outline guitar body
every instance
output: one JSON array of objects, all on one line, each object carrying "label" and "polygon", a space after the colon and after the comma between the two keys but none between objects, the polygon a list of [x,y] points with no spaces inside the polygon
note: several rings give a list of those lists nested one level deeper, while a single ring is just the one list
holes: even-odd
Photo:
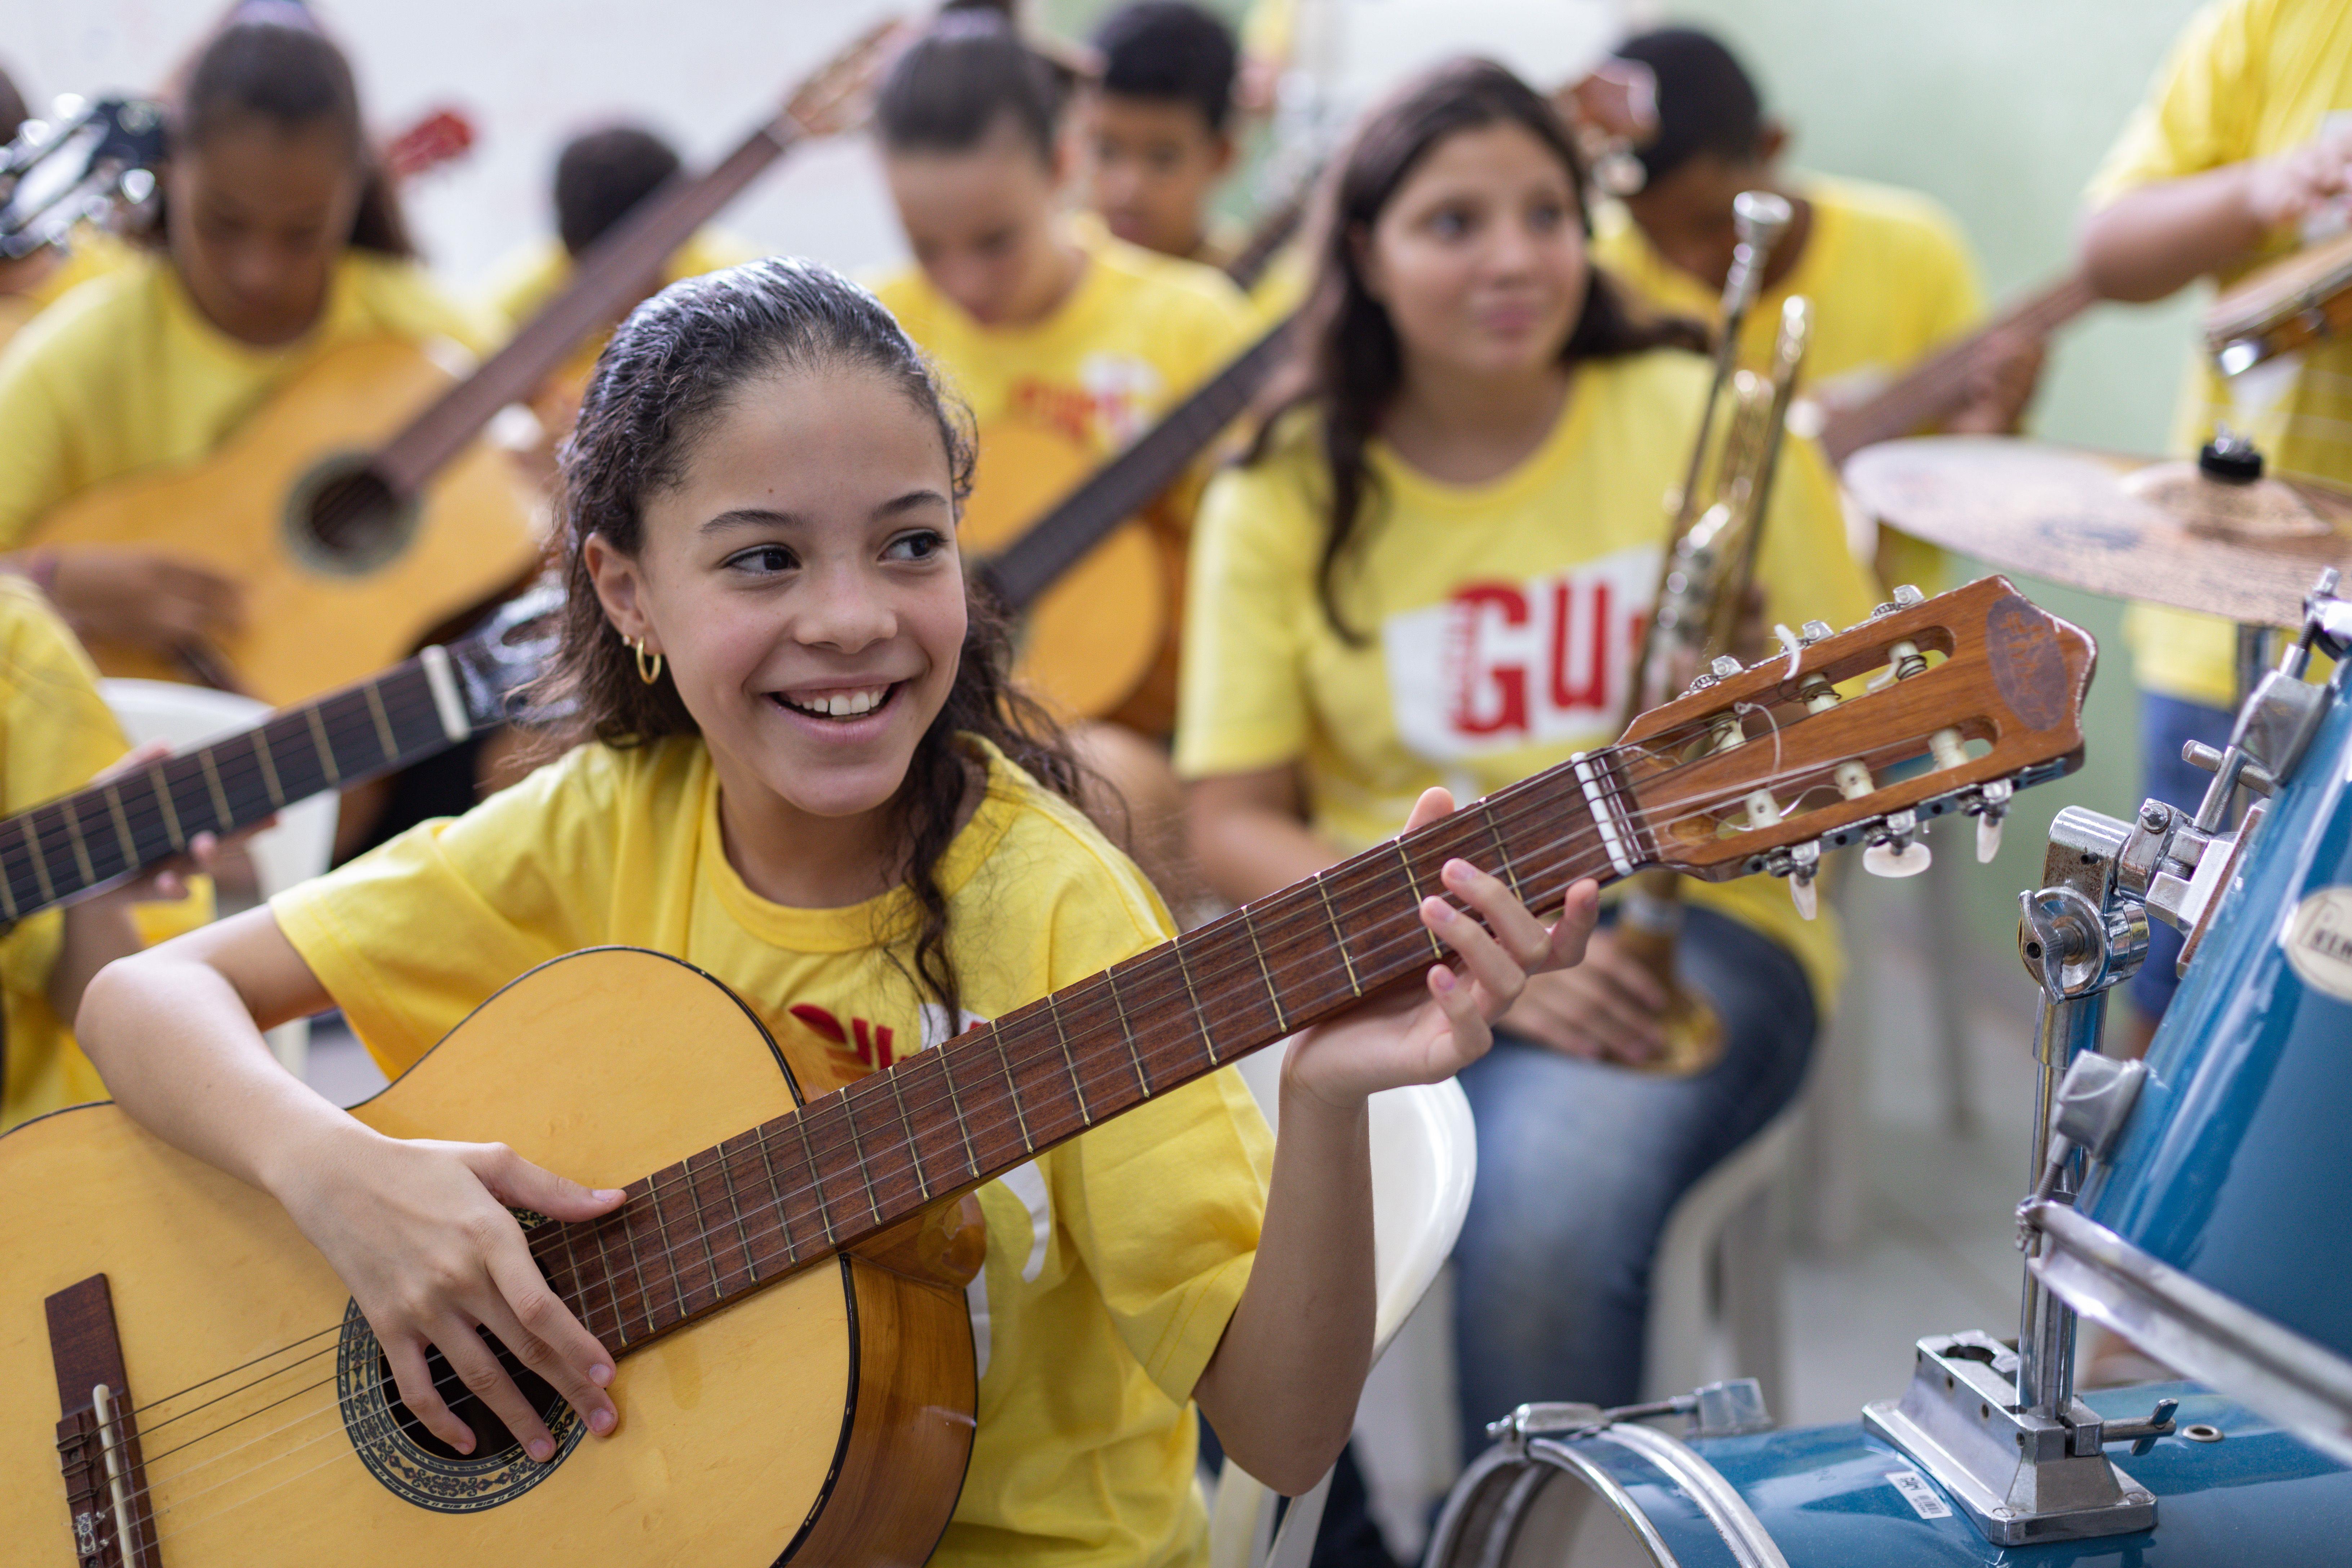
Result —
[{"label": "guitar body", "polygon": [[[345,1320],[348,1292],[272,1200],[152,1139],[109,1103],[54,1113],[0,1138],[0,1178],[18,1198],[0,1216],[6,1288],[0,1308],[0,1534],[11,1562],[68,1568],[76,1560],[54,1429],[60,1410],[44,1298],[97,1273],[108,1276],[153,1502],[153,1535],[169,1567],[583,1562],[733,1565],[920,1563],[952,1511],[971,1441],[976,1377],[961,1284],[835,1257],[620,1355],[614,1391],[624,1419],[613,1438],[588,1437],[564,1411],[554,1464],[537,1468],[519,1449],[473,1459],[437,1458],[385,1421],[363,1325],[271,1353]],[[546,964],[501,991],[409,1072],[353,1114],[392,1136],[505,1141],[529,1159],[593,1184],[620,1185],[793,1107],[796,1092],[763,1031],[727,990],[685,964],[638,950],[604,949]],[[407,1500],[359,1457],[355,1430],[420,1501]]]},{"label": "guitar body", "polygon": [[[44,546],[146,546],[181,555],[222,572],[246,588],[246,630],[220,650],[250,692],[277,707],[297,702],[403,659],[436,627],[506,591],[535,568],[541,555],[529,499],[505,457],[477,441],[436,476],[416,507],[411,533],[380,563],[326,563],[303,544],[291,521],[306,479],[330,458],[366,454],[451,384],[453,378],[413,344],[390,337],[358,342],[330,353],[288,384],[215,452],[194,463],[125,477],[69,500],[35,527],[30,542]],[[185,680],[185,668],[144,650],[93,641],[90,651],[106,674]]]},{"label": "guitar body", "polygon": [[[1018,635],[1017,671],[1025,683],[1065,716],[1116,720],[1153,735],[1172,728],[1174,655],[1183,557],[1182,531],[1154,516],[1124,523],[1067,571],[1030,606]],[[983,557],[1009,544],[1098,467],[1098,458],[1072,440],[1033,423],[1003,421],[980,431],[978,473],[959,534],[967,558]]]}]

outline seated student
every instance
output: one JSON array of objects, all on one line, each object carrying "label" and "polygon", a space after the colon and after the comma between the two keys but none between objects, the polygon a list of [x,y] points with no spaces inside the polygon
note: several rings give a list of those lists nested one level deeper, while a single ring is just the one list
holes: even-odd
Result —
[{"label": "seated student", "polygon": [[[583,1220],[616,1203],[490,1145],[395,1140],[369,1131],[278,1068],[258,1027],[337,1005],[389,1071],[402,1070],[507,980],[569,949],[617,942],[663,950],[728,982],[766,1024],[804,1085],[854,1079],[859,1066],[803,1021],[815,1002],[919,1050],[1161,942],[1170,922],[1150,888],[1071,805],[1073,760],[1005,678],[1005,631],[968,597],[955,529],[971,453],[932,370],[873,299],[817,267],[772,259],[673,285],[625,322],[604,354],[564,459],[563,550],[571,594],[555,673],[583,737],[568,755],[456,821],[432,823],[262,908],[110,968],[83,1011],[90,1047],[124,1109],[163,1138],[274,1194],[347,1282],[389,1354],[404,1401],[438,1437],[466,1452],[473,1436],[431,1388],[423,1351],[432,1342],[538,1458],[553,1444],[473,1331],[488,1326],[551,1382],[596,1434],[629,1441],[610,1392],[614,1355],[558,1305],[535,1336],[520,1326],[518,1303],[544,1287],[508,1204]],[[933,1563],[1197,1563],[1206,1561],[1190,1406],[1196,1399],[1251,1470],[1287,1492],[1309,1486],[1345,1440],[1367,1367],[1374,1310],[1366,1096],[1449,1074],[1481,1053],[1528,971],[1572,960],[1594,915],[1589,882],[1549,934],[1500,880],[1454,860],[1445,879],[1484,921],[1422,913],[1467,971],[1430,970],[1425,991],[1368,1003],[1286,1047],[1279,1155],[1238,1075],[1218,1071],[1100,1125],[980,1190],[987,1257],[970,1293],[982,1323],[978,1428],[957,1509]]]},{"label": "seated student", "polygon": [[[336,45],[306,26],[236,20],[215,35],[194,61],[173,127],[161,227],[151,251],[46,311],[0,354],[0,549],[42,584],[76,629],[163,652],[234,629],[243,614],[241,586],[172,551],[173,518],[156,519],[152,547],[26,548],[27,535],[47,513],[86,490],[142,468],[201,458],[233,436],[245,417],[329,351],[379,335],[483,346],[472,318],[445,300],[418,266],[392,190],[369,160],[352,69]],[[411,819],[471,803],[475,748],[464,747],[402,778],[439,799],[388,808]],[[346,826],[363,825],[367,812],[346,811]]]},{"label": "seated student", "polygon": [[1213,190],[1233,169],[1237,151],[1232,129],[1238,46],[1223,21],[1189,0],[1136,0],[1108,16],[1091,39],[1102,60],[1098,79],[1079,100],[1078,117],[1087,155],[1087,204],[1118,238],[1145,248],[1223,269],[1246,237],[1234,226],[1211,215]]},{"label": "seated student", "polygon": [[[1694,28],[1668,28],[1628,38],[1614,54],[1648,67],[1655,78],[1657,134],[1634,153],[1646,177],[1640,190],[1599,216],[1594,258],[1659,309],[1715,324],[1735,248],[1732,200],[1744,190],[1769,189],[1788,198],[1795,216],[1769,260],[1741,350],[1746,363],[1765,363],[1786,298],[1803,294],[1813,307],[1803,382],[1812,396],[1831,401],[1859,399],[1948,341],[1974,328],[1985,313],[1976,267],[1955,219],[1929,198],[1912,192],[1853,180],[1786,172],[1780,161],[1790,132],[1764,111],[1753,79],[1722,42]],[[2040,340],[2020,337],[1977,384],[1970,403],[1942,426],[1951,433],[2013,430],[2037,380],[2043,353]],[[1896,581],[1941,574],[1931,551],[1890,536],[1886,566]]]},{"label": "seated student", "polygon": [[[177,872],[167,871],[66,906],[36,913],[0,930],[0,1062],[5,1062],[5,1088],[0,1088],[0,1131],[66,1105],[106,1098],[101,1079],[68,1032],[87,983],[103,965],[142,945],[131,907],[137,900],[181,897]],[[0,574],[0,816],[12,816],[78,790],[126,760],[122,731],[100,697],[89,659],[37,592],[19,578]],[[201,836],[194,846],[200,859],[209,858],[210,836]],[[206,899],[188,913],[200,921],[210,907]],[[142,752],[131,763],[153,760]]]},{"label": "seated student", "polygon": [[[507,333],[516,332],[570,282],[573,260],[681,169],[681,159],[669,143],[648,129],[616,123],[574,136],[563,145],[556,163],[551,191],[558,234],[503,263],[487,292],[488,308]],[[548,434],[545,464],[551,474],[553,446],[571,426],[582,390],[610,332],[610,326],[585,335],[571,357],[550,377],[544,393],[533,402]],[[695,234],[669,258],[657,276],[646,279],[628,308],[669,283],[750,259],[751,248],[714,229]]]},{"label": "seated student", "polygon": [[[1304,385],[1245,462],[1212,480],[1195,535],[1177,752],[1199,863],[1215,889],[1238,903],[1308,876],[1397,832],[1420,791],[1446,781],[1459,797],[1481,796],[1614,738],[1631,685],[1634,648],[1659,575],[1664,495],[1680,481],[1710,377],[1696,323],[1636,318],[1585,250],[1582,170],[1551,105],[1497,65],[1465,59],[1438,68],[1364,120],[1338,162],[1294,373]],[[1676,1198],[1790,1100],[1839,974],[1838,936],[1829,919],[1805,922],[1782,887],[1753,880],[1690,885],[1679,951],[1682,982],[1723,1020],[1723,1057],[1693,1077],[1639,1072],[1662,1043],[1660,988],[1605,931],[1576,971],[1536,977],[1498,1027],[1495,1050],[1461,1074],[1478,1129],[1479,1177],[1454,1258],[1462,1432],[1475,1455],[1487,1423],[1526,1401],[1630,1402],[1641,1381],[1650,1259]],[[1833,485],[1815,448],[1789,441],[1756,574],[1771,620],[1850,625],[1868,615],[1872,594],[1843,543]]]},{"label": "seated student", "polygon": [[[2152,302],[2209,275],[2225,288],[2259,265],[2339,230],[2346,194],[2352,191],[2352,11],[2326,0],[2219,0],[2192,17],[2090,185],[2080,249],[2086,275],[2105,298]],[[2234,627],[2221,618],[2137,605],[2126,616],[2140,701],[2142,785],[2148,796],[2193,810],[2212,776],[2182,761],[2186,742],[2225,745],[2239,700]],[[2255,440],[2270,472],[2352,485],[2352,339],[2335,338],[2301,350],[2284,383],[2266,366],[2263,400],[2242,409],[2205,353],[2197,353],[2182,392],[2170,445],[2175,453],[2192,456],[2223,423]],[[2132,1044],[2144,1049],[2177,986],[2180,934],[2161,922],[2150,922],[2150,953],[2129,984]]]},{"label": "seated student", "polygon": [[[996,14],[972,9],[945,16],[896,60],[878,93],[875,117],[889,187],[917,264],[876,289],[916,342],[941,365],[976,418],[981,468],[975,509],[1003,508],[1003,495],[1037,496],[1041,507],[1129,443],[1244,347],[1247,325],[1239,292],[1213,269],[1156,255],[1065,220],[1059,205],[1072,160],[1060,133],[1062,94],[1054,73]],[[1147,870],[1181,903],[1180,799],[1155,738],[1108,722],[1080,732],[1081,752],[1122,797],[1129,816],[1129,842]],[[1190,524],[1185,495],[1162,510],[1170,527]],[[1047,483],[1018,466],[1051,460],[1058,470]]]}]

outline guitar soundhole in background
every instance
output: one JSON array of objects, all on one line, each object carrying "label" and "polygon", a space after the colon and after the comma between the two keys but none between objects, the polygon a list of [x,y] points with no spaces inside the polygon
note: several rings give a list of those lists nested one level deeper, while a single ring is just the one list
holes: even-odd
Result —
[{"label": "guitar soundhole in background", "polygon": [[331,575],[359,575],[376,570],[399,555],[415,534],[418,510],[414,502],[402,498],[358,456],[345,455],[328,458],[313,468],[292,489],[286,521],[289,547],[297,559],[316,571]]},{"label": "guitar soundhole in background", "polygon": [[354,1301],[348,1304],[337,1352],[336,1387],[341,1416],[352,1449],[380,1483],[403,1500],[436,1512],[478,1512],[510,1500],[552,1475],[585,1435],[586,1426],[549,1384],[521,1365],[493,1336],[487,1341],[531,1407],[541,1415],[557,1445],[554,1458],[545,1466],[530,1459],[503,1423],[467,1392],[437,1351],[428,1354],[428,1367],[444,1396],[477,1436],[474,1454],[462,1455],[428,1431],[402,1400],[383,1350]]},{"label": "guitar soundhole in background", "polygon": [[[456,1415],[476,1436],[475,1456],[499,1456],[520,1448],[520,1442],[495,1412],[469,1391],[436,1347],[428,1351],[426,1365],[435,1385]],[[495,1335],[483,1336],[526,1402],[552,1430],[564,1404],[559,1393],[516,1357]],[[399,1396],[388,1359],[379,1356],[379,1375],[388,1396],[386,1405],[406,1436],[419,1447],[446,1460],[469,1458],[435,1435]]]}]

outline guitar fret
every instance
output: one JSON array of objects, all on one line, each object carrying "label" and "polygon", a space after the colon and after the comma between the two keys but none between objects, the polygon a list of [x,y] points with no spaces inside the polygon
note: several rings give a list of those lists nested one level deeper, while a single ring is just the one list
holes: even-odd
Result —
[{"label": "guitar fret", "polygon": [[211,749],[207,746],[196,753],[215,813],[215,825],[217,829],[226,831],[234,825],[235,819],[218,774]]},{"label": "guitar fret", "polygon": [[94,885],[99,879],[90,860],[87,845],[79,823],[74,801],[62,803],[59,812],[65,823],[76,862],[84,887]]},{"label": "guitar fret", "polygon": [[845,1092],[837,1103],[839,1109],[834,1113],[847,1132],[852,1158],[867,1199],[869,1210],[877,1226],[881,1226],[881,1215],[874,1188],[872,1171],[867,1163],[856,1122],[856,1106]]},{"label": "guitar fret", "polygon": [[941,1075],[947,1088],[951,1110],[966,1152],[969,1174],[974,1181],[979,1178],[981,1172],[971,1140],[970,1129],[961,1104],[960,1093],[955,1079],[952,1057],[943,1047],[933,1052],[940,1065]]},{"label": "guitar fret", "polygon": [[[611,1216],[605,1215],[590,1223],[589,1232],[595,1243],[600,1267],[605,1282],[615,1327],[618,1348],[625,1348],[628,1342],[625,1316],[621,1308],[619,1297],[619,1281],[604,1244],[603,1232],[605,1220]],[[641,1306],[644,1299],[640,1290]]]},{"label": "guitar fret", "polygon": [[572,1284],[572,1295],[578,1296],[581,1284],[577,1259],[572,1248],[570,1226],[559,1224],[552,1227],[564,1253],[565,1266]]},{"label": "guitar fret", "polygon": [[130,828],[117,783],[108,783],[102,792],[108,805],[126,867],[137,867],[142,859],[135,838]]},{"label": "guitar fret", "polygon": [[734,1222],[744,1260],[744,1266],[751,1283],[756,1286],[760,1279],[748,1230],[745,1225],[741,1206],[731,1180],[730,1161],[727,1158],[722,1148],[719,1164],[724,1193]]},{"label": "guitar fret", "polygon": [[1124,1041],[1129,1049],[1142,1096],[1148,1100],[1153,1092],[1121,1000],[1118,992],[1115,969],[1106,969],[1101,976],[1117,1016]]},{"label": "guitar fret", "polygon": [[804,1109],[793,1119],[802,1141],[810,1178],[810,1190],[814,1199],[828,1247],[837,1248],[838,1242],[829,1213],[829,1204],[824,1186],[824,1177],[815,1159],[807,1127],[807,1112]]},{"label": "guitar fret", "polygon": [[692,1210],[693,1230],[704,1248],[709,1268],[714,1306],[720,1298],[719,1281],[720,1273],[709,1226],[703,1223],[704,1212],[698,1185],[698,1178],[691,1167],[692,1155],[688,1155],[680,1163],[684,1192]]},{"label": "guitar fret", "polygon": [[305,710],[304,716],[307,720],[313,744],[330,786],[340,785],[341,776],[331,742],[324,727],[319,706],[314,705]]},{"label": "guitar fret", "polygon": [[1207,1016],[1202,1008],[1189,969],[1184,941],[1179,940],[1171,948],[1202,1040],[1205,1056],[1212,1068],[1221,1066],[1222,1062],[1207,1027]]},{"label": "guitar fret", "polygon": [[754,1127],[755,1142],[761,1156],[772,1198],[771,1207],[776,1217],[778,1231],[789,1262],[798,1262],[798,1247],[791,1234],[789,1224],[790,1206],[786,1203],[773,1166],[772,1153],[765,1141],[765,1122]]},{"label": "guitar fret", "polygon": [[1049,1019],[1052,1023],[1067,1067],[1082,1124],[1089,1129],[1093,1122],[1066,1034],[1059,1018],[1057,1007],[1052,994],[1048,993],[1043,999]]},{"label": "guitar fret", "polygon": [[13,887],[13,873],[5,873],[5,860],[0,860],[0,905],[5,905],[5,919],[13,921],[18,919],[20,907]]},{"label": "guitar fret", "polygon": [[366,684],[364,690],[384,761],[389,763],[397,757],[399,751],[382,697],[380,681],[372,680]]},{"label": "guitar fret", "polygon": [[1356,973],[1344,934],[1338,921],[1324,882],[1323,873],[1318,871],[1311,879],[1327,915],[1327,921],[1332,932],[1335,946],[1342,959],[1352,995],[1360,998],[1363,994],[1362,987]]},{"label": "guitar fret", "polygon": [[1504,840],[1491,806],[1482,802],[1478,808],[1496,851],[1498,868],[1516,897],[1524,902],[1525,897],[1509,851]]},{"label": "guitar fret", "polygon": [[665,1209],[666,1195],[658,1180],[649,1181],[648,1194],[652,1200],[651,1206],[661,1245],[661,1256],[672,1277],[674,1297],[681,1318],[687,1315],[682,1278],[677,1267],[677,1250],[668,1237]]},{"label": "guitar fret", "polygon": [[266,728],[257,728],[252,733],[253,751],[262,775],[268,795],[273,809],[284,807],[286,801],[275,763]]},{"label": "guitar fret", "polygon": [[20,823],[20,835],[26,846],[40,889],[43,905],[55,902],[55,890],[35,826],[35,818],[28,816]]},{"label": "guitar fret", "polygon": [[[647,1337],[658,1331],[651,1302],[650,1284],[645,1274],[643,1261],[635,1239],[635,1200],[631,1199],[618,1212],[621,1221],[620,1228],[630,1255],[630,1275],[635,1285],[639,1299],[640,1311],[646,1321]],[[651,1198],[652,1183],[648,1180],[646,1196]]]},{"label": "guitar fret", "polygon": [[172,795],[171,783],[160,762],[149,767],[148,775],[158,800],[165,827],[167,840],[173,850],[184,850],[187,845]]},{"label": "guitar fret", "polygon": [[927,1204],[931,1196],[929,1186],[922,1166],[921,1152],[905,1101],[903,1088],[897,1070],[886,1070],[882,1076],[890,1082],[898,1106],[901,1124],[906,1133],[906,1144],[919,1194]]},{"label": "guitar fret", "polygon": [[[1410,889],[1417,906],[1423,896],[1419,888],[1417,879],[1401,837],[1393,841]],[[1423,921],[1421,928],[1430,943],[1433,954],[1442,961],[1445,955],[1445,950],[1434,932]]]},{"label": "guitar fret", "polygon": [[1244,930],[1248,935],[1266,987],[1270,1003],[1273,1008],[1278,1031],[1286,1035],[1290,1030],[1255,930],[1253,918],[1247,905],[1235,912],[1241,916]]},{"label": "guitar fret", "polygon": [[1013,1076],[1002,1031],[991,1025],[989,1032],[997,1053],[1007,1085],[1009,1098],[1013,1109],[1024,1150],[1034,1152],[1035,1142],[1027,1129],[1019,1087]]}]

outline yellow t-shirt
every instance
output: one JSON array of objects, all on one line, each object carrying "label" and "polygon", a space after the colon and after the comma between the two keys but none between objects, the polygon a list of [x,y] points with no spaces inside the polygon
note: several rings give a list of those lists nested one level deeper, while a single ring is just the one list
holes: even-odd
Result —
[{"label": "yellow t-shirt", "polygon": [[[2133,116],[2086,193],[2095,210],[2134,188],[2284,153],[2314,138],[2330,115],[2352,110],[2352,10],[2334,0],[2223,0],[2199,12],[2183,29],[2147,100]],[[2307,347],[2284,386],[2273,365],[2244,376],[2243,407],[2200,347],[2189,368],[2174,430],[2174,450],[2192,455],[2223,422],[2257,441],[2273,471],[2352,484],[2352,341],[2341,339]],[[2158,692],[2223,709],[2236,705],[2234,630],[2226,619],[2135,605],[2126,619],[2139,684]],[[2224,288],[2255,268],[2295,248],[2301,237],[2288,231],[2220,277]]]},{"label": "yellow t-shirt", "polygon": [[[1238,1076],[1222,1071],[1105,1124],[981,1189],[988,1226],[987,1262],[970,1292],[981,1367],[978,1434],[955,1517],[934,1563],[1139,1564],[1203,1561],[1206,1526],[1192,1480],[1196,1428],[1187,1402],[1247,1282],[1272,1163],[1269,1133]],[[906,930],[914,904],[904,890],[845,910],[782,908],[753,894],[725,858],[718,823],[718,780],[701,742],[682,737],[630,752],[587,744],[459,818],[429,823],[271,903],[280,925],[387,1072],[401,1071],[499,986],[538,963],[593,943],[639,944],[693,963],[735,988],[797,1064],[829,1057],[839,1079],[934,1044],[950,1034],[937,1005],[921,1005],[877,935]],[[988,795],[939,865],[968,1023],[1003,1014],[1160,942],[1171,927],[1149,883],[1076,813],[990,750]]]},{"label": "yellow t-shirt", "polygon": [[[1976,264],[1956,219],[1938,204],[1915,191],[1807,174],[1790,182],[1812,208],[1812,225],[1793,269],[1754,304],[1743,331],[1742,361],[1750,365],[1768,363],[1784,301],[1794,295],[1808,298],[1813,311],[1801,381],[1806,389],[1849,401],[1866,397],[1930,353],[1977,325],[1985,310]],[[1721,295],[1665,261],[1621,205],[1606,205],[1595,224],[1594,258],[1641,296],[1664,310],[1719,325]],[[1939,551],[1897,533],[1891,536],[1886,557],[1897,578],[1937,592],[1946,573]]]},{"label": "yellow t-shirt", "polygon": [[477,322],[444,299],[423,271],[413,264],[354,249],[339,259],[320,322],[303,339],[281,347],[257,350],[221,332],[202,317],[167,258],[147,255],[80,288],[37,318],[0,354],[0,550],[14,548],[50,509],[95,485],[151,466],[193,460],[208,454],[277,390],[333,348],[364,338],[394,335],[422,343],[442,339],[470,353],[485,341]]},{"label": "yellow t-shirt", "polygon": [[[89,658],[36,589],[21,578],[0,574],[0,815],[11,816],[80,788],[128,750],[121,730],[100,697]],[[5,984],[5,1084],[0,1098],[0,1130],[66,1105],[106,1097],[103,1082],[48,1005],[46,989],[62,944],[62,911],[52,909],[26,918],[0,939],[0,984]]]},{"label": "yellow t-shirt", "polygon": [[[1538,451],[1492,483],[1461,487],[1430,479],[1376,441],[1369,451],[1379,489],[1341,574],[1340,608],[1367,640],[1351,645],[1328,622],[1317,592],[1328,482],[1304,419],[1286,428],[1276,452],[1213,480],[1195,531],[1176,755],[1178,772],[1189,778],[1301,763],[1313,827],[1348,853],[1398,832],[1420,791],[1439,784],[1475,799],[1616,737],[1640,628],[1656,586],[1666,521],[1661,500],[1681,479],[1710,369],[1698,356],[1664,351],[1579,367],[1562,417]],[[1784,451],[1758,570],[1770,620],[1851,626],[1869,614],[1872,589],[1845,546],[1828,468],[1810,444],[1792,439]],[[1774,879],[1692,886],[1692,899],[1721,909],[1781,942],[1801,958],[1824,1010],[1836,994],[1840,948],[1829,917],[1807,923]]]},{"label": "yellow t-shirt", "polygon": [[128,265],[134,253],[123,242],[103,228],[85,222],[73,231],[68,247],[28,286],[0,295],[0,347],[4,345],[33,318],[79,285]]},{"label": "yellow t-shirt", "polygon": [[[519,253],[499,268],[484,295],[484,308],[507,337],[520,330],[551,299],[572,280],[572,259],[559,239],[549,238]],[[721,231],[708,228],[694,235],[665,262],[660,279],[661,286],[747,262],[759,254],[751,245]],[[609,330],[589,333],[552,376],[562,384],[583,386],[611,333]]]},{"label": "yellow t-shirt", "polygon": [[980,431],[980,483],[988,483],[992,437],[1003,430],[1049,436],[1098,461],[1125,447],[1244,347],[1250,321],[1240,291],[1213,269],[1144,250],[1109,237],[1098,224],[1076,223],[1069,232],[1087,258],[1086,271],[1067,300],[1044,322],[1019,328],[984,327],[940,293],[918,268],[882,281],[875,291],[920,348],[940,365],[971,408]]}]

